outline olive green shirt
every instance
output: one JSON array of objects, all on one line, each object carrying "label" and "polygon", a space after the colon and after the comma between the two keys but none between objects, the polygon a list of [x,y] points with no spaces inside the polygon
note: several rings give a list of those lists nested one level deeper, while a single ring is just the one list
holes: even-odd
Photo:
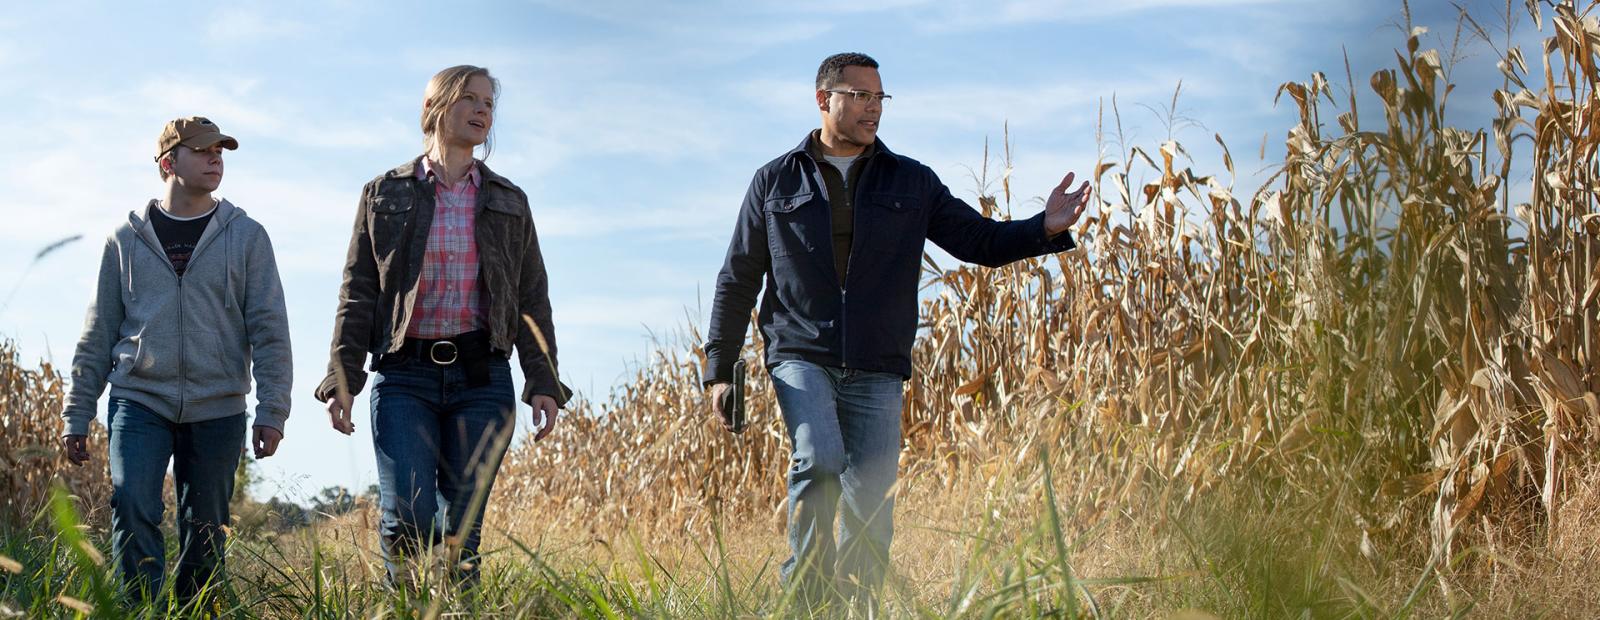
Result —
[{"label": "olive green shirt", "polygon": [[875,144],[867,146],[851,163],[848,171],[839,171],[823,154],[819,129],[813,131],[807,146],[807,152],[818,165],[818,169],[824,183],[831,212],[832,238],[834,261],[839,285],[844,287],[853,237],[853,193],[850,189],[857,185],[865,163],[875,152]]}]

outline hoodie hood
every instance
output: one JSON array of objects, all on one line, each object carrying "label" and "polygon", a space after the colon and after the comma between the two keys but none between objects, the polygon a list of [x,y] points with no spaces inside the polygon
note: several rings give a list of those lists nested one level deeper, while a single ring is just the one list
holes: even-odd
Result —
[{"label": "hoodie hood", "polygon": [[[228,233],[231,222],[246,215],[245,211],[235,206],[226,199],[218,199],[211,219],[196,245],[193,255],[198,258],[217,237],[223,237],[222,249],[225,261],[232,259],[231,234]],[[171,270],[171,264],[156,233],[151,215],[152,209],[160,209],[160,199],[151,199],[141,208],[129,212],[129,223],[131,228],[150,250],[156,254]],[[129,294],[132,299],[137,300],[137,289],[132,286],[135,276],[133,266],[135,261],[129,260],[125,266],[124,275],[129,286]],[[227,285],[224,307],[231,309],[236,306],[233,297],[232,269],[226,273]]]}]

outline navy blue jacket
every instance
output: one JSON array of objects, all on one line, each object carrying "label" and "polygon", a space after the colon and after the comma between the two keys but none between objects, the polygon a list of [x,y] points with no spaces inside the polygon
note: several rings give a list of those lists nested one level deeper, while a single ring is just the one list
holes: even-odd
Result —
[{"label": "navy blue jacket", "polygon": [[786,360],[803,360],[821,365],[911,375],[911,352],[917,327],[919,279],[925,240],[930,240],[960,260],[995,267],[1028,257],[1073,249],[1069,232],[1049,239],[1045,232],[1042,212],[1026,220],[1000,222],[988,219],[953,195],[932,170],[916,160],[891,152],[880,140],[854,188],[854,232],[844,287],[839,287],[831,242],[830,208],[816,162],[806,151],[807,141],[757,170],[749,187],[716,286],[705,350],[704,382],[729,381],[744,341],[749,314],[765,283],[758,323],[766,344],[765,364],[769,367]]}]

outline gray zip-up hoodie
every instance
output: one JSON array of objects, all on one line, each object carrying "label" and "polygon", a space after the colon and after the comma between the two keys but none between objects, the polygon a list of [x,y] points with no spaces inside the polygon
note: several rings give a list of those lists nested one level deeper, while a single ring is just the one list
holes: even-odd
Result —
[{"label": "gray zip-up hoodie", "polygon": [[197,244],[182,279],[178,277],[161,246],[148,215],[159,203],[153,199],[107,237],[96,290],[74,358],[63,416],[67,434],[86,435],[107,382],[111,384],[111,396],[130,399],[175,422],[188,424],[246,412],[252,366],[258,390],[254,425],[271,427],[281,431],[289,414],[292,373],[290,341],[284,296],[270,240],[262,226],[226,200],[221,200]]}]

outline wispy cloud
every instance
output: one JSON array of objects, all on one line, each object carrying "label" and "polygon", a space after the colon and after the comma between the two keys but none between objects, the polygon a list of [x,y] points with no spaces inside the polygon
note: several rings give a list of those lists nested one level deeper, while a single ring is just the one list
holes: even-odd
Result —
[{"label": "wispy cloud", "polygon": [[255,8],[235,7],[219,8],[211,17],[206,26],[206,36],[213,44],[243,44],[296,36],[307,33],[309,29],[306,24],[284,17],[281,12],[270,13]]},{"label": "wispy cloud", "polygon": [[[1063,2],[1059,0],[955,0],[928,6],[925,11],[913,18],[913,22],[923,31],[936,32],[979,30],[1002,26],[1056,22],[1079,23],[1103,20],[1152,11],[1195,11],[1254,5],[1313,4],[1308,0],[1124,0],[1117,2]],[[1062,44],[1069,45],[1074,41],[1074,32],[1061,33]],[[1168,14],[1160,16],[1169,19],[1175,16]]]},{"label": "wispy cloud", "polygon": [[925,129],[941,126],[988,130],[1009,122],[1014,125],[1091,126],[1101,103],[1109,105],[1112,94],[1131,100],[1144,100],[1162,97],[1169,93],[1180,78],[1172,74],[1127,81],[1097,82],[1089,79],[1028,85],[973,82],[901,90],[905,97],[898,97],[893,112],[886,111],[884,123],[913,123]]},{"label": "wispy cloud", "polygon": [[625,153],[663,160],[669,160],[717,151],[723,144],[726,133],[705,110],[716,104],[703,95],[687,92],[678,88],[639,86],[618,83],[598,83],[558,100],[542,99],[532,103],[531,110],[541,121],[539,130],[562,143],[576,146],[593,155]]},{"label": "wispy cloud", "polygon": [[[18,123],[2,127],[9,140],[34,146],[0,153],[0,180],[8,189],[8,210],[18,213],[41,213],[49,216],[15,218],[0,233],[0,237],[24,242],[60,236],[69,233],[100,233],[107,231],[157,188],[154,164],[144,165],[152,154],[132,155],[137,148],[131,136],[112,131],[99,134],[86,127],[73,128],[56,123],[33,127]],[[85,152],[105,154],[107,160],[85,159]],[[155,133],[150,133],[148,150],[154,150]],[[118,162],[110,159],[130,155]]]},{"label": "wispy cloud", "polygon": [[[619,155],[641,156],[656,161],[674,161],[718,150],[726,144],[720,118],[706,112],[720,106],[715,93],[686,82],[660,80],[662,73],[647,69],[660,59],[639,59],[626,53],[627,47],[594,43],[572,46],[549,43],[520,46],[459,46],[411,52],[404,56],[406,64],[427,75],[454,62],[467,62],[489,67],[502,84],[495,129],[499,141],[495,157],[497,163],[511,162],[527,174],[540,174],[580,159],[609,159]],[[420,104],[423,85],[420,80],[416,87],[416,101]]]},{"label": "wispy cloud", "polygon": [[[534,210],[541,237],[615,239],[627,235],[633,239],[723,241],[732,229],[732,222],[745,188],[722,183],[726,187],[720,192],[708,192],[698,199],[679,196],[661,196],[656,206],[632,204],[608,204],[604,213],[597,213],[593,205],[539,205]],[[733,179],[706,179],[710,184]]]},{"label": "wispy cloud", "polygon": [[[561,329],[608,328],[635,334],[647,321],[679,322],[684,315],[686,297],[674,296],[639,297],[634,295],[620,296],[599,296],[578,294],[564,296],[560,307],[555,310],[556,318],[562,318]],[[648,267],[648,263],[638,262],[632,267]],[[617,270],[627,269],[629,265],[618,265]]]},{"label": "wispy cloud", "polygon": [[[788,3],[747,3],[722,0],[702,3],[678,3],[643,0],[615,0],[592,2],[567,2],[560,0],[535,0],[535,4],[550,10],[594,20],[623,29],[612,43],[629,45],[629,32],[687,44],[657,47],[658,55],[674,58],[714,59],[724,61],[746,57],[761,50],[816,38],[833,31],[838,11],[814,10],[811,6]],[[914,4],[903,0],[887,6]]]},{"label": "wispy cloud", "polygon": [[385,116],[363,116],[360,110],[345,108],[313,108],[316,102],[308,100],[297,101],[273,91],[278,86],[260,78],[245,76],[211,79],[203,79],[174,75],[157,75],[123,90],[115,90],[62,102],[86,112],[101,115],[102,120],[137,121],[129,123],[148,130],[171,118],[194,114],[208,116],[227,131],[244,139],[243,134],[258,136],[298,147],[324,149],[373,148],[398,144],[414,131],[397,118]]},{"label": "wispy cloud", "polygon": [[[760,76],[734,85],[734,91],[748,103],[768,113],[772,113],[785,110],[808,109],[807,101],[811,99],[815,91],[813,82],[801,79],[780,79]],[[808,119],[813,114],[807,113]]]},{"label": "wispy cloud", "polygon": [[589,72],[604,75],[625,67],[629,57],[623,49],[591,41],[574,43],[547,41],[525,41],[514,43],[478,43],[412,46],[396,52],[398,61],[424,78],[414,86],[419,104],[427,76],[438,70],[457,64],[470,64],[488,67],[502,81],[515,74],[538,79],[551,79],[569,73],[579,75]]}]

